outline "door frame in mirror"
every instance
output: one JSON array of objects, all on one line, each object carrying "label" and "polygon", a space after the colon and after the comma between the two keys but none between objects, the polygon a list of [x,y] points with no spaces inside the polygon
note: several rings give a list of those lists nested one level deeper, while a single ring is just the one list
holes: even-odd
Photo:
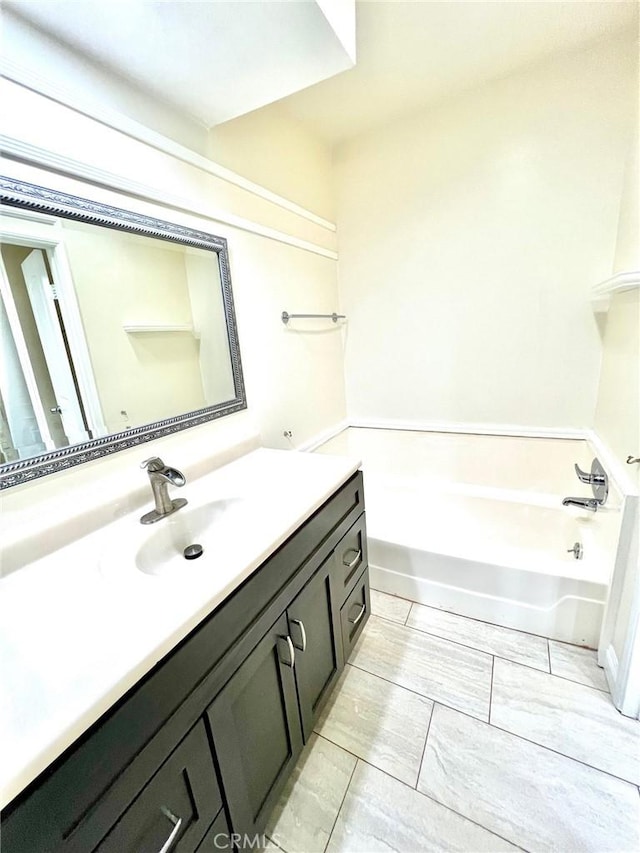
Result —
[{"label": "door frame in mirror", "polygon": [[231,282],[228,251],[226,239],[166,221],[0,175],[0,204],[6,208],[14,208],[63,217],[122,231],[161,239],[214,252],[218,260],[229,350],[235,394],[232,399],[207,407],[178,415],[89,441],[0,465],[0,490],[12,487],[148,442],[247,408]]}]

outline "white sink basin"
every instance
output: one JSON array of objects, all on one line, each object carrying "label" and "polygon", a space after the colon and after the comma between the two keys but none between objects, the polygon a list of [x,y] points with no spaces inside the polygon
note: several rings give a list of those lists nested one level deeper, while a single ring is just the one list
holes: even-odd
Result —
[{"label": "white sink basin", "polygon": [[[235,497],[216,500],[193,506],[188,505],[168,517],[148,526],[137,525],[130,538],[126,535],[116,547],[107,549],[100,559],[102,574],[109,575],[140,571],[147,575],[159,577],[187,576],[215,570],[216,560],[215,555],[224,550],[223,545],[229,542],[232,531],[238,529],[232,524],[239,508],[247,503],[243,498]],[[199,545],[202,549],[201,555],[195,559],[187,559],[183,553],[191,545]]]}]

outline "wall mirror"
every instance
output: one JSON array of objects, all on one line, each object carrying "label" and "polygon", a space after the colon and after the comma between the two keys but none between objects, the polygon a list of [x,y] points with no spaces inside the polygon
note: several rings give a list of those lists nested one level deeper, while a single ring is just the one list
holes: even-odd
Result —
[{"label": "wall mirror", "polygon": [[0,176],[0,488],[10,487],[246,408],[226,241],[211,234]]}]

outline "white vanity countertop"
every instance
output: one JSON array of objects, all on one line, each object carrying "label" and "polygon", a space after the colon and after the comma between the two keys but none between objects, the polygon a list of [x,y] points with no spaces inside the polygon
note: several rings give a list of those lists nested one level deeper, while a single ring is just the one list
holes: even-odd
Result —
[{"label": "white vanity countertop", "polygon": [[[236,588],[359,468],[358,459],[263,449],[259,449],[177,490],[171,488],[172,496],[186,496],[190,505],[150,527],[139,524],[140,511],[126,516],[0,580],[0,665],[3,683],[0,710],[0,785],[3,807],[83,733]],[[197,531],[197,508],[214,515],[213,527],[197,536],[204,549],[203,557],[192,561],[180,560],[176,568],[160,576],[148,575],[134,566],[135,555],[148,538],[173,539],[181,547],[188,512]]]}]

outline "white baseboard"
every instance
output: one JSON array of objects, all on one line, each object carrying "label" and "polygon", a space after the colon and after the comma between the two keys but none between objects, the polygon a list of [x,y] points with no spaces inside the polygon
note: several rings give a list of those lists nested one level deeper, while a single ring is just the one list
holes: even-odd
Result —
[{"label": "white baseboard", "polygon": [[617,682],[619,665],[617,655],[613,646],[614,645],[609,645],[604,652],[599,656],[603,667],[610,691],[613,694],[616,688]]},{"label": "white baseboard", "polygon": [[513,424],[491,424],[470,422],[430,421],[409,421],[389,419],[350,418],[348,425],[355,428],[389,429],[413,431],[437,432],[541,438],[570,439],[575,440],[586,440],[589,432],[586,428],[548,427],[535,427]]}]

